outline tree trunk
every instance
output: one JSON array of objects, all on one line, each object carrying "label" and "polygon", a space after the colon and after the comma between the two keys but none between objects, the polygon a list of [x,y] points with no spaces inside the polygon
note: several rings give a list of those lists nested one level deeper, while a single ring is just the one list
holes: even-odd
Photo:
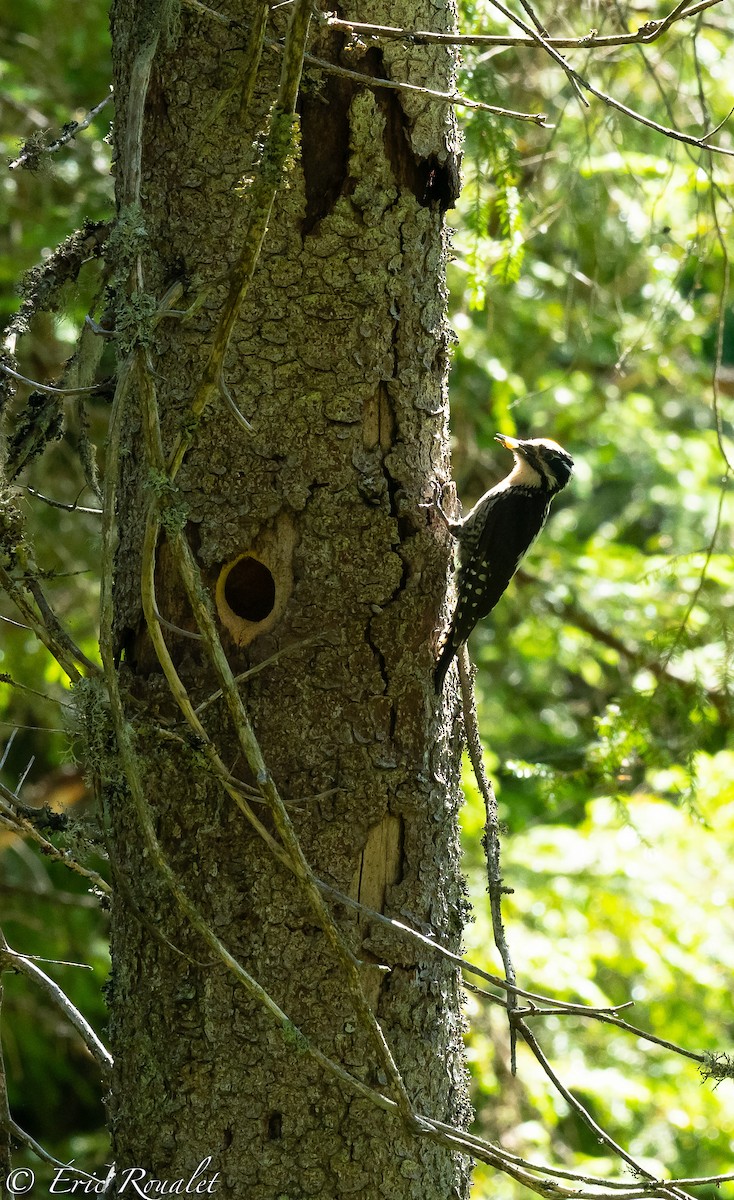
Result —
[{"label": "tree trunk", "polygon": [[[293,6],[271,11],[258,71],[254,48],[262,4],[246,0],[231,26],[200,8],[118,0],[113,7],[118,205],[118,337],[129,339],[157,400],[166,462],[182,428],[194,434],[173,486],[162,481],[145,448],[141,371],[122,392],[113,636],[117,676],[158,842],[181,887],[218,939],[294,1024],[290,1035],[195,932],[153,860],[128,786],[108,777],[106,785],[117,883],[110,999],[116,1070],[110,1109],[120,1180],[132,1165],[166,1181],[189,1176],[201,1162],[216,1194],[237,1197],[465,1197],[468,1164],[372,1102],[358,1083],[395,1100],[396,1093],[332,944],[304,887],[226,794],[170,692],[140,605],[143,535],[153,493],[165,492],[167,521],[156,552],[156,595],[167,651],[195,707],[220,687],[198,629],[176,560],[175,531],[183,529],[205,583],[229,665],[235,674],[263,665],[238,686],[269,771],[314,874],[334,888],[459,948],[463,909],[456,817],[459,801],[456,714],[439,713],[431,684],[450,547],[423,504],[446,457],[445,209],[453,200],[456,172],[453,118],[446,105],[421,95],[371,88],[305,64],[300,94],[301,160],[290,161],[224,364],[224,379],[251,433],[214,394],[195,430],[189,417],[253,211],[252,188],[283,61],[282,42]],[[327,894],[337,926],[356,958],[363,991],[380,1024],[416,1112],[459,1125],[468,1120],[457,973],[445,961]],[[453,84],[449,51],[347,41],[342,31],[313,28],[309,52],[358,72],[448,90]],[[218,697],[199,717],[232,776],[263,794],[268,789],[244,759],[225,702]],[[451,29],[453,8],[414,0],[403,5],[367,4],[352,19]],[[138,317],[180,279],[190,316],[155,318],[153,333],[143,345]],[[264,830],[280,843],[279,821],[266,803],[252,804]],[[306,1050],[301,1036],[358,1082],[340,1079]]]}]

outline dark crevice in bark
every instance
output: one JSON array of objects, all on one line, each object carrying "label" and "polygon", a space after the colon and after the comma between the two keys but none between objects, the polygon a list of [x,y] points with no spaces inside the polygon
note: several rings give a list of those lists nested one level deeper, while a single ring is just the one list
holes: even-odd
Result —
[{"label": "dark crevice in bark", "polygon": [[[379,88],[375,93],[377,101],[385,119],[384,144],[387,157],[391,164],[396,181],[400,187],[408,189],[422,206],[430,207],[436,203],[442,212],[453,206],[458,194],[458,169],[453,162],[448,166],[442,163],[434,156],[424,159],[417,158],[411,148],[408,121],[400,100],[399,94],[386,88]],[[385,77],[386,73],[382,52],[377,49],[370,49],[359,68],[376,77]]]},{"label": "dark crevice in bark", "polygon": [[426,206],[436,203],[442,213],[453,207],[459,194],[458,177],[458,163],[453,158],[448,166],[439,162],[433,155],[422,163],[425,175],[425,185],[424,198],[421,202]]},{"label": "dark crevice in bark", "polygon": [[115,663],[118,667],[124,662],[132,671],[136,671],[137,659],[136,651],[137,639],[137,634],[135,630],[127,626],[119,632],[115,657]]},{"label": "dark crevice in bark", "polygon": [[[350,186],[348,170],[350,134],[349,107],[359,85],[355,81],[331,75],[321,80],[318,87],[303,95],[300,106],[302,157],[307,211],[301,228],[305,237],[333,210],[337,198],[348,193]],[[452,207],[459,193],[458,163],[454,157],[444,164],[435,156],[419,160],[412,151],[407,119],[398,95],[385,87],[376,89],[375,97],[385,119],[384,146],[398,186],[409,190],[423,207],[437,205],[441,213]],[[382,50],[372,47],[359,59],[358,70],[374,78],[385,78],[386,72]],[[326,52],[333,62],[339,62],[342,38],[334,36]],[[351,57],[347,66],[353,70],[355,65]]]},{"label": "dark crevice in bark", "polygon": [[[338,198],[347,191],[350,134],[349,109],[356,85],[354,81],[337,76],[322,76],[317,86],[303,92],[300,103],[302,161],[306,199],[306,211],[301,233],[307,237],[332,210]],[[326,48],[326,55],[337,62],[343,37],[340,35],[330,38],[331,45]]]},{"label": "dark crevice in bark", "polygon": [[274,1111],[269,1114],[267,1124],[267,1136],[268,1140],[279,1140],[282,1136],[283,1114],[278,1111]]},{"label": "dark crevice in bark", "polygon": [[[367,626],[365,632],[365,637],[370,650],[372,653],[383,684],[383,692],[387,693],[389,689],[389,677],[385,657],[380,647],[374,639],[370,621]],[[394,710],[391,709],[390,718],[391,736],[394,731],[393,727],[394,721]]]}]

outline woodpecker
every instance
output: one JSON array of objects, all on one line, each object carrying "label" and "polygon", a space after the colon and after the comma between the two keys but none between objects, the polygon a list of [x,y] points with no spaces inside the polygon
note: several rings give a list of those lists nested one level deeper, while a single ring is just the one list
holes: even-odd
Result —
[{"label": "woodpecker", "polygon": [[440,692],[450,663],[479,620],[489,614],[502,596],[525,554],[545,523],[552,498],[566,486],[573,472],[573,460],[570,454],[554,441],[546,439],[521,440],[497,434],[496,439],[514,454],[514,465],[510,474],[482,497],[465,518],[455,521],[448,518],[439,504],[438,509],[447,526],[458,542],[457,605],[449,632],[435,671],[436,693]]}]

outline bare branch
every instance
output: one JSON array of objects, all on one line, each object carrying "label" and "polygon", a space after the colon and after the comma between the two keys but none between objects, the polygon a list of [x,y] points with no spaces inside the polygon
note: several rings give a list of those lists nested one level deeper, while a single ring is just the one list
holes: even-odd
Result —
[{"label": "bare branch", "polygon": [[[61,627],[51,609],[46,604],[47,612],[39,616],[25,592],[31,588],[21,584],[13,578],[4,566],[0,566],[0,584],[13,601],[29,627],[46,647],[72,681],[76,682],[82,677],[78,666],[83,664],[93,673],[98,673],[99,669],[79,650]],[[50,613],[52,618],[49,622],[43,618]],[[40,584],[34,588],[40,592]]]},{"label": "bare branch", "polygon": [[675,1185],[673,1181],[662,1184],[658,1181],[616,1142],[594,1119],[588,1111],[565,1086],[548,1061],[533,1033],[522,1019],[517,1019],[518,1032],[529,1047],[558,1092],[593,1132],[596,1138],[632,1168],[636,1176],[649,1180],[654,1188],[659,1189],[663,1194],[681,1198],[684,1194]]},{"label": "bare branch", "polygon": [[0,369],[8,376],[15,380],[31,387],[36,391],[45,394],[64,396],[69,396],[99,392],[106,385],[102,383],[95,385],[76,388],[61,388],[54,386],[40,383],[21,374],[4,363],[0,361]]},{"label": "bare branch", "polygon": [[[676,687],[692,698],[699,693],[714,707],[722,718],[727,719],[730,712],[730,702],[726,694],[677,675],[668,668],[677,643],[670,649],[662,661],[654,659],[629,644],[616,635],[605,629],[577,604],[571,601],[555,601],[547,599],[543,601],[551,611],[601,644],[607,646],[638,669],[647,671],[660,682],[667,682]],[[519,583],[539,583],[539,579],[521,567],[516,576]],[[707,550],[707,563],[713,551],[713,542]],[[721,516],[722,491],[718,512],[719,521]],[[694,597],[693,604],[689,604],[690,610],[698,597]]]},{"label": "bare branch", "polygon": [[108,1081],[113,1065],[113,1058],[82,1014],[58,985],[30,959],[9,947],[1,932],[0,934],[0,963],[4,960],[10,968],[25,975],[40,986],[64,1014],[77,1031],[102,1070],[103,1077]]},{"label": "bare branch", "polygon": [[[723,360],[725,325],[729,299],[730,275],[731,271],[728,249],[718,214],[712,164],[708,162],[707,167],[710,183],[709,196],[713,223],[716,233],[716,238],[723,260],[723,276],[720,291],[717,317],[715,358],[712,370],[712,402],[719,450],[725,465],[727,478],[734,472],[734,464],[727,445],[719,393],[719,376]],[[721,510],[720,504],[717,519],[717,532],[720,521]],[[722,487],[722,500],[724,491]]]},{"label": "bare branch", "polygon": [[[668,666],[683,636],[690,617],[697,603],[707,575],[709,565],[719,534],[731,468],[729,467],[721,485],[714,528],[706,552],[705,558],[696,588],[688,602],[674,639],[668,650],[661,667],[661,675],[656,676],[660,679],[664,671],[666,676],[676,678],[668,670]],[[723,718],[729,715],[730,708],[727,697],[706,688],[705,694],[717,708],[719,715]]]},{"label": "bare branch", "polygon": [[501,862],[501,849],[496,797],[484,767],[481,740],[479,731],[473,680],[473,670],[465,643],[459,651],[458,662],[466,743],[475,778],[485,806],[485,827],[483,841],[487,866],[488,889],[494,940],[503,962],[507,982],[510,986],[507,992],[506,1004],[510,1028],[510,1057],[512,1074],[516,1074],[516,1034],[513,1012],[517,1002],[517,994],[513,989],[517,981],[505,932],[502,911],[502,897],[505,890],[502,885]]},{"label": "bare branch", "polygon": [[[416,93],[429,99],[473,110],[489,112],[507,119],[529,122],[546,129],[554,128],[548,122],[547,115],[543,113],[530,113],[517,111],[471,99],[458,93],[446,93],[405,82],[370,76],[362,72],[351,70],[306,53],[303,60],[308,64],[328,73],[355,80],[367,87],[389,89],[395,91]],[[271,43],[274,49],[280,49],[278,43]]]},{"label": "bare branch", "polygon": [[[730,157],[734,157],[734,150],[718,145],[711,144],[708,140],[716,130],[708,131],[698,137],[684,133],[671,127],[667,127],[647,117],[596,88],[587,81],[576,75],[579,82],[585,89],[608,106],[616,110],[637,122],[671,139],[682,143]],[[716,129],[721,127],[717,124]]]},{"label": "bare branch", "polygon": [[27,587],[33,598],[39,610],[45,627],[57,648],[62,650],[72,659],[79,663],[91,675],[101,675],[99,665],[91,661],[76,644],[63,626],[57,615],[46,598],[38,578],[32,576],[27,583]]},{"label": "bare branch", "polygon": [[[69,709],[71,706],[68,702],[60,698],[38,690],[33,688],[14,679],[8,673],[0,673],[0,683],[1,683],[20,691],[26,692],[50,703]],[[15,622],[8,622],[14,625],[18,623]]]},{"label": "bare branch", "polygon": [[[332,14],[323,14],[323,23],[328,27],[341,29],[348,33],[365,35],[380,40],[397,40],[416,45],[442,44],[469,47],[521,47],[538,48],[538,39],[530,36],[465,34],[412,30],[340,19]],[[674,22],[692,16],[723,2],[723,0],[702,0],[686,10],[680,3],[665,19],[643,23],[633,34],[599,35],[593,30],[584,35],[564,38],[546,37],[543,42],[554,49],[599,49],[638,44],[650,44],[662,36]],[[203,8],[194,0],[185,1]]]},{"label": "bare branch", "polygon": [[[581,1014],[586,1018],[612,1025],[637,1038],[644,1040],[699,1063],[703,1063],[707,1060],[705,1054],[691,1051],[677,1044],[641,1029],[618,1017],[614,1011],[590,1008],[585,1008]],[[556,1016],[563,1015],[579,1015],[576,1005],[561,1007],[555,1005],[549,1009],[544,1009],[534,1006],[519,1011],[519,1015],[525,1018],[548,1015]],[[629,1001],[623,1005],[615,1006],[617,1010],[634,1003]]]},{"label": "bare branch", "polygon": [[47,839],[39,831],[30,819],[19,811],[17,797],[4,785],[0,782],[0,814],[17,833],[26,835],[36,842],[45,856],[61,863],[69,869],[86,879],[102,894],[111,896],[112,890],[107,882],[96,872],[83,866],[74,859],[68,851],[59,850]]},{"label": "bare branch", "polygon": [[[53,154],[67,144],[91,124],[94,119],[112,99],[111,89],[109,94],[90,110],[82,120],[78,122],[74,121],[65,126],[62,135],[52,143],[41,150],[43,154]],[[9,164],[9,169],[14,170],[25,165],[29,160],[37,158],[37,152],[24,151],[18,158]]]},{"label": "bare branch", "polygon": [[[77,502],[69,504],[55,500],[42,494],[30,486],[26,485],[26,491],[36,499],[40,500],[51,507],[66,511],[92,515],[101,516],[103,510],[94,508],[80,506]],[[82,492],[86,489],[82,487]]]},{"label": "bare branch", "polygon": [[[522,29],[525,35],[525,39],[492,38],[482,35],[431,34],[421,31],[414,32],[386,26],[373,26],[362,23],[343,21],[330,16],[325,19],[328,25],[375,36],[396,38],[414,43],[428,43],[490,45],[536,45],[542,48],[572,81],[577,94],[582,90],[631,119],[673,140],[727,156],[734,156],[734,150],[718,145],[712,145],[709,140],[720,127],[720,124],[699,136],[690,135],[652,120],[597,88],[586,79],[558,53],[558,47],[575,47],[587,49],[591,46],[618,45],[650,42],[661,35],[673,22],[712,6],[721,0],[709,0],[684,11],[679,4],[662,22],[642,26],[637,35],[609,40],[590,35],[579,39],[549,39],[527,24],[498,0],[492,0],[493,5],[512,23]],[[540,120],[529,115],[505,112],[504,115],[545,124],[545,116]],[[392,87],[402,88],[407,85],[389,83]],[[451,103],[464,103],[455,99]]]},{"label": "bare branch", "polygon": [[76,1175],[85,1180],[94,1181],[94,1177],[70,1164],[62,1162],[54,1157],[39,1143],[29,1134],[24,1131],[13,1119],[9,1118],[8,1125],[9,1131],[14,1139],[26,1146],[41,1160],[54,1167],[72,1171]]},{"label": "bare branch", "polygon": [[[234,683],[239,684],[250,679],[273,664],[284,656],[324,640],[321,635],[315,635],[283,647],[267,658],[234,677]],[[199,715],[214,702],[222,697],[223,691],[219,689],[198,705],[195,711]]]}]

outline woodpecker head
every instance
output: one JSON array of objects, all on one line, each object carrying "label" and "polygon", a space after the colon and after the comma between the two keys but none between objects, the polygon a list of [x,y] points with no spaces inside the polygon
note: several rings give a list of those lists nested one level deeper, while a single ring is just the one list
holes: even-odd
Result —
[{"label": "woodpecker head", "polygon": [[512,486],[537,487],[552,495],[560,491],[569,482],[573,469],[573,460],[570,454],[557,443],[549,439],[519,440],[499,433],[495,439],[512,452],[515,459],[515,466],[508,480]]}]

